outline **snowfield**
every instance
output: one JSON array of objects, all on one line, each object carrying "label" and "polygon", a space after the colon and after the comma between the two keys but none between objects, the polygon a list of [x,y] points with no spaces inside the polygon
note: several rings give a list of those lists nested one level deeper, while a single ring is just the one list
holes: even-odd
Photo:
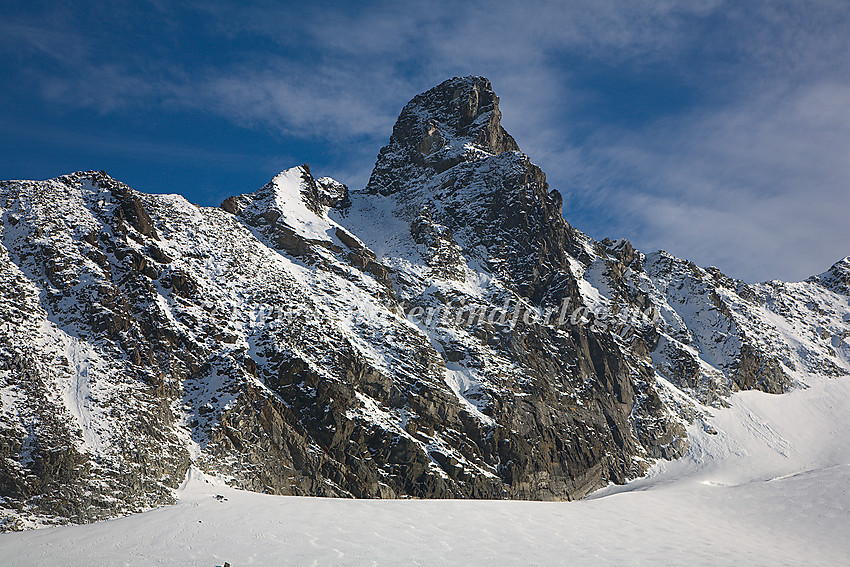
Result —
[{"label": "snowfield", "polygon": [[179,492],[179,504],[110,521],[0,535],[0,562],[5,565],[58,566],[161,565],[165,566],[268,565],[850,565],[850,383],[845,379],[809,379],[808,386],[780,396],[751,391],[732,395],[730,408],[706,410],[713,415],[704,426],[692,425],[690,454],[681,460],[656,464],[650,475],[624,486],[610,486],[581,501],[560,503],[503,501],[353,500],[271,496],[235,490],[193,469]]}]

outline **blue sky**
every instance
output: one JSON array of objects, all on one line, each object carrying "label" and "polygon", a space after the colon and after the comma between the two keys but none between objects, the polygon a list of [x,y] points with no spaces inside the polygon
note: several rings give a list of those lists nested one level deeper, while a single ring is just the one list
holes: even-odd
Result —
[{"label": "blue sky", "polygon": [[452,76],[474,74],[488,76],[502,100],[503,124],[564,195],[566,220],[595,237],[628,238],[644,252],[661,248],[750,281],[806,278],[850,253],[850,4],[843,2],[604,1],[516,2],[307,3],[206,1],[0,2],[0,178],[42,178],[85,169],[102,169],[142,192],[177,192],[202,205],[216,205],[228,195],[256,190],[279,171],[306,161],[319,175],[330,175],[355,188],[362,187],[400,109],[414,95]]}]

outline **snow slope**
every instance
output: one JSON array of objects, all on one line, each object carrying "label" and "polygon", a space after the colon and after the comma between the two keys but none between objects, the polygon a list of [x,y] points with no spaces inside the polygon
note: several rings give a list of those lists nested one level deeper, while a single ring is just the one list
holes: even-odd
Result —
[{"label": "snow slope", "polygon": [[13,565],[222,565],[226,560],[235,567],[245,565],[600,565],[719,565],[838,565],[850,563],[850,544],[845,536],[850,528],[850,411],[850,383],[843,379],[811,379],[808,386],[780,396],[754,391],[733,394],[730,408],[712,409],[706,427],[692,427],[690,455],[676,462],[661,461],[648,476],[623,486],[610,486],[581,501],[561,503],[503,501],[351,500],[272,496],[235,490],[193,469],[179,492],[179,504],[128,517],[87,525],[45,529],[0,535],[0,562]]}]

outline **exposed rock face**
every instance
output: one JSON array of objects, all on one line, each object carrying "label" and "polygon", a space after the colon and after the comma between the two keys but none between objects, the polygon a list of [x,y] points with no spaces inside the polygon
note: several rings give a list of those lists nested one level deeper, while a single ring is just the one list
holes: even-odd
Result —
[{"label": "exposed rock face", "polygon": [[846,257],[840,261],[837,262],[826,272],[817,276],[814,276],[807,281],[811,282],[818,283],[836,293],[844,295],[850,295],[850,257]]},{"label": "exposed rock face", "polygon": [[480,77],[453,78],[424,93],[416,96],[403,109],[393,129],[389,144],[382,149],[367,187],[367,191],[388,194],[416,188],[404,183],[416,179],[424,172],[442,172],[464,161],[472,161],[482,151],[493,154],[520,150],[513,138],[502,128],[498,100],[488,80]]},{"label": "exposed rock face", "polygon": [[454,78],[415,98],[405,107],[364,191],[352,191],[330,178],[315,178],[305,165],[284,171],[255,193],[228,198],[220,209],[195,207],[178,196],[144,195],[98,172],[82,172],[43,182],[18,181],[0,183],[0,510],[3,530],[64,521],[83,522],[166,503],[191,463],[247,489],[282,494],[367,497],[574,499],[606,484],[641,475],[655,458],[677,459],[687,448],[686,425],[739,388],[781,393],[809,374],[841,375],[850,372],[850,316],[846,260],[806,283],[749,285],[660,252],[646,256],[624,241],[595,242],[562,219],[560,196],[501,126],[497,98],[486,78]]},{"label": "exposed rock face", "polygon": [[[185,444],[178,436],[169,402],[178,395],[181,381],[193,371],[194,353],[169,331],[169,326],[151,306],[157,302],[159,291],[151,280],[169,271],[145,253],[157,234],[136,192],[101,174],[93,172],[44,183],[25,182],[3,185],[3,231],[0,252],[0,314],[0,375],[4,379],[0,413],[4,504],[23,515],[41,515],[80,523],[171,501],[171,488],[182,479],[190,461]],[[82,191],[66,192],[69,185],[85,186],[88,202],[81,200]]]}]

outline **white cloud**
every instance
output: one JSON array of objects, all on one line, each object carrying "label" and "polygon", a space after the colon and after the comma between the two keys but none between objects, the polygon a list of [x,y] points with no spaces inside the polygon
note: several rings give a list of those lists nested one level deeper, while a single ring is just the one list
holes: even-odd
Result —
[{"label": "white cloud", "polygon": [[597,164],[588,184],[578,190],[590,191],[594,181],[605,187],[596,200],[573,194],[573,201],[585,210],[600,211],[605,218],[595,227],[627,226],[633,233],[612,235],[631,237],[636,244],[647,249],[663,248],[704,265],[713,264],[735,276],[751,280],[774,278],[801,279],[826,269],[831,263],[850,253],[850,138],[850,84],[822,83],[801,86],[788,92],[764,94],[732,108],[694,110],[691,114],[660,122],[638,133],[609,133],[586,157]]}]

